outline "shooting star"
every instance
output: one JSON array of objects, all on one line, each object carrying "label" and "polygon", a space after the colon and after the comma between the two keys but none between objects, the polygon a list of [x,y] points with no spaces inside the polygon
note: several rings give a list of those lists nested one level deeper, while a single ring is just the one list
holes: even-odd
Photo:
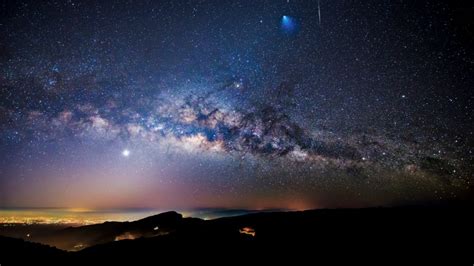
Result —
[{"label": "shooting star", "polygon": [[318,18],[319,24],[321,27],[321,14],[320,5],[320,1],[318,0]]}]

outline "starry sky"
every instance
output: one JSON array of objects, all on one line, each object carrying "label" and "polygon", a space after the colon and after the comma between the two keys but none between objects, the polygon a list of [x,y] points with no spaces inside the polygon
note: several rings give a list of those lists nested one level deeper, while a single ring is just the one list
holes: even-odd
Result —
[{"label": "starry sky", "polygon": [[149,208],[195,208],[212,207],[261,209],[268,208],[306,209],[313,208],[379,206],[468,199],[472,195],[473,163],[473,93],[474,36],[473,5],[467,1],[352,1],[304,0],[96,1],[7,1],[0,2],[0,207]]}]

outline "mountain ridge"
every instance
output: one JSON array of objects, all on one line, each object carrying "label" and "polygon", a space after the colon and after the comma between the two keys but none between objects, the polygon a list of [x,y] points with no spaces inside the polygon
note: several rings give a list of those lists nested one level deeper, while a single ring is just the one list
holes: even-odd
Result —
[{"label": "mountain ridge", "polygon": [[[75,252],[67,252],[54,248],[54,256],[68,260],[74,259],[114,258],[122,253],[139,258],[150,258],[158,254],[166,257],[176,251],[182,251],[188,253],[207,253],[215,251],[230,256],[241,254],[263,255],[264,250],[282,251],[281,255],[298,254],[303,250],[316,250],[324,254],[336,250],[340,250],[346,252],[372,250],[379,252],[386,252],[390,250],[401,250],[406,253],[432,254],[454,254],[467,255],[472,245],[469,241],[474,236],[472,226],[474,221],[468,207],[400,207],[394,208],[342,209],[330,209],[284,212],[253,213],[244,215],[207,220],[195,218],[185,218],[177,212],[168,212],[148,217],[132,222],[116,222],[63,229],[64,235],[59,235],[70,239],[75,244],[84,234],[93,239],[94,243],[80,248]],[[13,240],[2,237],[0,241],[6,243]]]}]

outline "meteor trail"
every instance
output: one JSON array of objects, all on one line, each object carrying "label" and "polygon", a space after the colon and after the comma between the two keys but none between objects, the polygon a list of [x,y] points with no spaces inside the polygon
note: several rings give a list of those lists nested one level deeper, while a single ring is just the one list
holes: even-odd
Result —
[{"label": "meteor trail", "polygon": [[321,14],[320,5],[320,1],[318,1],[318,18],[319,24],[321,27]]}]

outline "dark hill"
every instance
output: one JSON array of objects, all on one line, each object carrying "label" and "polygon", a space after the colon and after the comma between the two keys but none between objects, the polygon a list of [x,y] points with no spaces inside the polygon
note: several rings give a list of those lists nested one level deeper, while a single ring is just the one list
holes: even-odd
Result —
[{"label": "dark hill", "polygon": [[[241,260],[251,257],[256,257],[277,259],[287,257],[313,259],[336,255],[334,258],[350,258],[355,254],[366,256],[414,256],[433,259],[440,257],[472,260],[473,219],[471,215],[471,209],[466,207],[407,207],[397,208],[345,209],[292,212],[259,213],[206,221],[192,218],[182,218],[180,214],[173,212],[165,213],[129,223],[109,223],[62,230],[60,236],[74,238],[86,234],[91,240],[95,234],[101,243],[76,252],[65,253],[54,249],[49,250],[42,246],[24,246],[17,244],[11,246],[10,250],[20,251],[25,254],[50,254],[59,258],[75,261],[92,260],[103,258],[119,260],[138,259],[148,260],[170,258],[179,261],[197,258],[205,259],[223,255],[234,260]],[[145,236],[135,239],[114,241],[116,236],[125,232],[141,232]],[[158,235],[146,235],[153,231],[161,231]],[[2,241],[20,241],[22,240],[2,239]],[[69,242],[78,241],[70,238]]]},{"label": "dark hill", "polygon": [[174,212],[167,212],[131,222],[106,222],[101,224],[97,224],[78,227],[69,227],[42,236],[33,240],[66,250],[75,251],[88,247],[96,245],[120,240],[141,238],[144,237],[152,237],[167,234],[175,231],[180,225],[183,219],[181,214]]}]

